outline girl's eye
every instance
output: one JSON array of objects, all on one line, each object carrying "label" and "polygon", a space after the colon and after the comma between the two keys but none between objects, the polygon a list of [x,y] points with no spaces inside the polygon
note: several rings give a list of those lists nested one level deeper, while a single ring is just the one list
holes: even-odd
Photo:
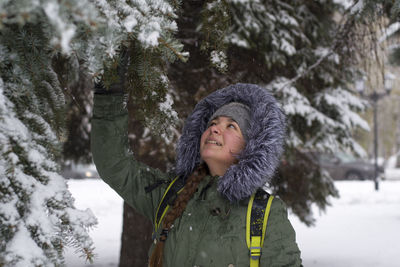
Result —
[{"label": "girl's eye", "polygon": [[233,124],[229,124],[228,127],[234,129],[236,129],[236,126]]},{"label": "girl's eye", "polygon": [[209,127],[216,125],[216,123],[215,122],[211,122],[209,125]]}]

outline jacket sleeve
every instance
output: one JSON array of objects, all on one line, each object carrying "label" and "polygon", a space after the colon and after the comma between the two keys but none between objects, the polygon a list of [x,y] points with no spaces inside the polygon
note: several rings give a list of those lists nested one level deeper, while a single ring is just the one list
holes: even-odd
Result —
[{"label": "jacket sleeve", "polygon": [[155,211],[165,190],[166,184],[157,188],[150,193],[146,193],[144,188],[160,179],[167,181],[169,177],[157,169],[153,169],[135,160],[132,152],[129,147],[128,132],[128,114],[123,94],[113,94],[105,95],[95,94],[94,99],[94,103],[91,136],[91,148],[94,162],[101,178],[121,196],[125,201],[139,212],[149,218],[153,223]]},{"label": "jacket sleeve", "polygon": [[300,251],[296,242],[295,232],[289,220],[288,219],[286,205],[278,198],[274,198],[268,220],[266,234],[260,262],[260,266],[277,267],[287,266],[294,267],[302,266],[302,263],[300,255]]}]

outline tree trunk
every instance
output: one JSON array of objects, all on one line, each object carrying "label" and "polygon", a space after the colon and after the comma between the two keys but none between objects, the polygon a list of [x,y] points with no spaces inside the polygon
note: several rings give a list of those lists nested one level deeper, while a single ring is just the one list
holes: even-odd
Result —
[{"label": "tree trunk", "polygon": [[[145,267],[148,263],[148,253],[152,240],[152,232],[153,228],[149,219],[141,215],[124,202],[123,223],[123,229],[121,239],[120,262],[118,267]],[[129,137],[130,145],[134,153],[135,159],[146,164],[152,168],[157,168],[166,173],[167,166],[173,165],[174,153],[174,149],[167,144],[161,139],[151,135],[146,132],[142,122],[136,119],[135,112],[137,109],[130,100],[128,103],[129,118]]]},{"label": "tree trunk", "polygon": [[121,243],[120,260],[119,267],[142,267],[147,266],[148,256],[148,251],[150,247],[152,240],[151,236],[152,230],[152,225],[150,221],[124,202],[123,223],[123,230],[121,238]]}]

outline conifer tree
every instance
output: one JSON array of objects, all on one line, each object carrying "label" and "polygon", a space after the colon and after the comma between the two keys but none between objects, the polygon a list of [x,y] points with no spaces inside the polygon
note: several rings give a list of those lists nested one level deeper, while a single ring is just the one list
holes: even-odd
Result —
[{"label": "conifer tree", "polygon": [[[93,260],[93,244],[86,231],[97,222],[90,210],[82,211],[76,209],[64,179],[58,173],[63,143],[66,139],[65,124],[65,94],[80,82],[82,77],[89,77],[95,82],[104,81],[105,87],[121,78],[116,72],[123,51],[127,51],[136,64],[129,65],[130,72],[134,77],[127,76],[128,85],[134,83],[135,89],[132,96],[139,100],[144,114],[153,112],[155,118],[146,120],[147,125],[156,131],[164,130],[175,117],[170,108],[171,101],[167,94],[168,82],[164,74],[164,64],[178,58],[184,61],[186,55],[181,52],[181,45],[172,37],[176,29],[174,7],[163,1],[103,1],[75,0],[69,1],[47,0],[38,1],[22,0],[5,0],[0,3],[0,151],[0,228],[0,266],[63,266],[63,251],[66,246],[75,246],[87,260]],[[154,124],[156,118],[167,124]]]},{"label": "conifer tree", "polygon": [[[0,166],[0,223],[1,227],[0,266],[61,266],[64,262],[62,249],[66,246],[74,246],[88,260],[93,260],[93,243],[87,233],[88,228],[96,224],[96,219],[90,210],[82,211],[75,209],[72,197],[63,178],[58,173],[58,159],[61,155],[61,139],[65,138],[63,129],[64,97],[56,74],[46,60],[46,56],[35,50],[42,46],[45,39],[36,39],[25,32],[30,30],[28,24],[20,32],[15,31],[16,39],[11,40],[2,39],[9,34],[3,29],[1,37],[0,90],[0,151],[1,155]],[[39,29],[38,34],[42,34]]]}]

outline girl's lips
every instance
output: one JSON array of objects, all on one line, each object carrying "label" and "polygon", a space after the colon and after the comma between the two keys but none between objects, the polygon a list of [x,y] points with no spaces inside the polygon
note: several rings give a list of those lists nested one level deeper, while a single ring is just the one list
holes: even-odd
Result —
[{"label": "girl's lips", "polygon": [[222,146],[222,144],[215,140],[206,140],[206,142],[204,143],[209,144],[213,144],[218,146]]}]

